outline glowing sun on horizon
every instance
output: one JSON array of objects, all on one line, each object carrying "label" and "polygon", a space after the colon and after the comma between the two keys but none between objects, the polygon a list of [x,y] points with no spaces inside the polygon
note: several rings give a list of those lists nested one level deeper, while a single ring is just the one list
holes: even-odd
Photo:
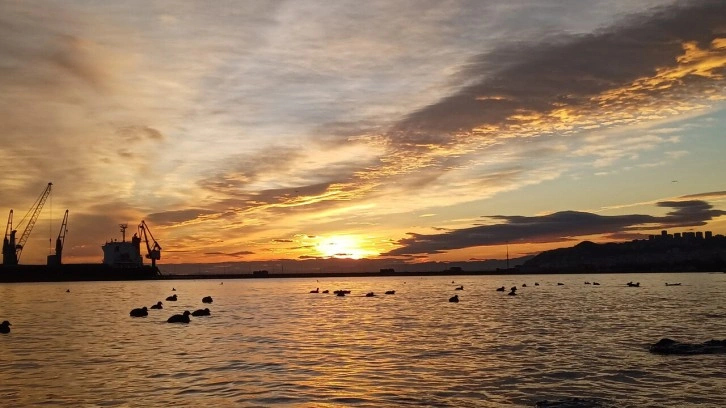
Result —
[{"label": "glowing sun on horizon", "polygon": [[317,250],[325,257],[346,258],[359,259],[369,255],[374,255],[374,253],[363,248],[361,240],[353,236],[331,236],[322,239],[316,246]]}]

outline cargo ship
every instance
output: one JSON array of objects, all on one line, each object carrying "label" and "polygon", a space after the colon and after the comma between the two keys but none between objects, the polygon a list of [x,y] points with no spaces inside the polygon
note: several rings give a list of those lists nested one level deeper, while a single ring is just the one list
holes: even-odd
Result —
[{"label": "cargo ship", "polygon": [[[155,262],[160,259],[161,248],[151,233],[147,224],[142,220],[130,241],[126,240],[127,224],[119,224],[122,235],[121,241],[113,240],[104,244],[102,248],[104,256],[102,264],[63,264],[62,255],[68,223],[68,211],[66,209],[55,247],[55,254],[48,255],[46,265],[25,265],[18,263],[23,249],[46,201],[50,195],[53,183],[49,182],[28,212],[19,224],[27,223],[19,237],[17,228],[13,226],[13,209],[10,210],[2,249],[2,265],[0,265],[0,282],[40,282],[118,280],[134,280],[155,279],[161,276]],[[141,252],[141,243],[144,242],[147,250],[146,258],[151,259],[151,265],[145,265]]]},{"label": "cargo ship", "polygon": [[[3,263],[0,267],[0,282],[49,282],[146,280],[157,279],[162,276],[155,262],[160,259],[161,248],[152,235],[151,240],[153,244],[149,242],[150,233],[145,222],[141,221],[139,225],[139,232],[134,234],[130,241],[127,241],[125,235],[127,224],[120,224],[122,235],[121,241],[116,240],[108,241],[101,247],[104,255],[102,263],[98,264],[80,263],[76,264],[62,264],[62,251],[65,227],[61,227],[61,233],[56,241],[56,254],[48,256],[47,265],[27,265],[17,264],[15,237],[14,231],[7,235],[3,243]],[[151,260],[151,264],[145,264],[141,251],[141,245],[145,240],[147,252],[146,257]],[[67,219],[67,212],[64,226]]]}]

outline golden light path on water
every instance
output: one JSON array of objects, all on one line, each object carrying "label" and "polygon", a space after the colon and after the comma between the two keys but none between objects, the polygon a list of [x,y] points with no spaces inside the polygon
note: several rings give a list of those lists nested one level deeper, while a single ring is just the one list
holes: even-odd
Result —
[{"label": "golden light path on water", "polygon": [[[557,275],[226,280],[0,284],[0,320],[11,320],[12,333],[0,336],[0,397],[2,406],[191,406],[378,407],[382,406],[481,407],[532,406],[538,401],[577,397],[597,399],[617,407],[721,407],[726,396],[726,375],[723,370],[726,355],[665,356],[648,353],[648,346],[663,337],[692,342],[726,338],[726,273],[688,274]],[[170,314],[209,306],[212,316],[193,318],[188,326],[165,323]],[[129,318],[131,308],[151,305],[162,299],[164,310],[151,310],[146,318]],[[308,292],[315,290],[351,289],[349,296]],[[508,296],[494,288],[519,285],[518,296]],[[641,281],[640,288],[625,287],[626,281]],[[202,296],[212,295],[212,305],[202,304]],[[447,302],[453,294],[460,294],[460,303]],[[163,301],[174,292],[178,302]],[[585,285],[583,281],[599,281],[599,286]],[[665,282],[681,282],[682,286],[665,286]],[[396,290],[395,295],[384,295],[385,290]],[[375,297],[363,296],[373,290]]]}]

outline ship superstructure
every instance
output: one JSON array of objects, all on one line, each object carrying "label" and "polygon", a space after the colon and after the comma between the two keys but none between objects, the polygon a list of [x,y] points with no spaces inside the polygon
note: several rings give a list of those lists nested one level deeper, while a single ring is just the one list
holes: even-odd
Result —
[{"label": "ship superstructure", "polygon": [[[132,268],[140,268],[144,266],[144,258],[141,254],[141,242],[145,242],[147,251],[146,258],[150,258],[152,268],[156,268],[156,261],[160,259],[161,247],[151,233],[147,224],[142,220],[138,227],[138,232],[134,234],[130,241],[126,241],[126,231],[129,224],[120,224],[119,226],[122,233],[122,241],[115,241],[106,242],[102,247],[104,255],[103,263],[112,267],[125,269]],[[153,244],[149,243],[150,238]]]},{"label": "ship superstructure", "polygon": [[102,247],[104,255],[102,263],[117,268],[138,268],[143,266],[143,258],[140,251],[141,238],[135,233],[130,241],[126,241],[125,237],[128,224],[119,224],[122,235],[122,239],[120,242],[115,240],[105,243]]}]

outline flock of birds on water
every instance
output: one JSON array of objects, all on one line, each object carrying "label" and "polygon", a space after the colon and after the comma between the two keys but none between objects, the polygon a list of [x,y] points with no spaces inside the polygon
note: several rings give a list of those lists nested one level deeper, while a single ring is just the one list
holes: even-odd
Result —
[{"label": "flock of birds on water", "polygon": [[[188,309],[181,314],[174,314],[167,319],[167,323],[190,323],[190,316],[198,317],[207,316],[211,316],[211,312],[209,308],[202,309],[198,309],[192,312],[191,313]],[[149,313],[149,309],[163,309],[163,301],[159,301],[148,309],[146,306],[132,309],[128,314],[132,317],[146,317]],[[176,293],[165,298],[167,302],[176,302],[178,299]],[[213,298],[210,296],[206,296],[202,298],[202,303],[207,304],[213,303]],[[177,289],[172,288],[172,292]]]},{"label": "flock of birds on water", "polygon": [[[190,312],[188,309],[181,314],[174,314],[167,319],[167,323],[190,323],[190,316],[198,317],[211,316],[211,312],[209,308],[204,308]],[[146,306],[132,309],[128,314],[132,317],[147,317],[150,309],[163,309],[163,302],[159,301],[148,308]],[[11,323],[5,319],[0,325],[0,334],[9,334]],[[352,292],[349,290],[336,290],[332,292],[337,296],[344,297]],[[517,286],[512,286],[507,295],[512,296],[517,296]],[[212,296],[206,296],[202,298],[202,303],[209,304],[213,303]],[[177,301],[177,294],[166,297],[166,302],[173,302]],[[630,282],[625,283],[627,287],[640,287],[640,282]],[[313,290],[308,293],[321,293],[326,294],[331,292],[328,290],[320,291],[319,287]],[[460,300],[458,294],[449,298],[449,302],[456,303]],[[584,284],[589,285],[599,286],[601,283],[585,281]],[[681,286],[681,282],[675,283],[670,283],[666,282],[665,286]],[[496,292],[506,292],[505,286],[497,287]],[[364,297],[373,297],[377,295],[373,292],[367,292]],[[396,290],[389,290],[384,293],[387,295],[395,295]],[[453,289],[459,291],[463,291],[465,286],[459,285]],[[558,281],[557,286],[562,286],[565,284]],[[527,287],[527,283],[523,283],[520,287]],[[539,282],[534,282],[534,286],[539,286]],[[172,291],[177,290],[172,287]],[[65,291],[70,293],[70,290]]]},{"label": "flock of birds on water", "polygon": [[[337,296],[342,297],[352,292],[349,290],[336,290],[332,292]],[[509,290],[508,296],[517,296],[517,286],[512,286]],[[631,281],[625,284],[628,287],[640,287],[640,282],[634,282]],[[458,294],[457,294],[449,298],[449,302],[456,303],[460,301]],[[309,292],[311,293],[321,293],[326,294],[331,292],[328,290],[320,291],[319,287]],[[598,286],[601,284],[597,282],[584,281],[584,285],[589,285]],[[497,287],[496,292],[505,292],[506,290],[505,286]],[[665,286],[680,286],[682,283],[667,283],[666,281]],[[364,295],[367,297],[372,297],[376,296],[374,292],[368,292]],[[463,291],[465,286],[459,285],[453,290]],[[395,294],[395,290],[390,290],[385,292],[386,295],[391,295]],[[557,286],[564,286],[563,282],[557,282]],[[527,287],[527,283],[523,283],[520,287]],[[534,282],[534,286],[539,286],[539,282]],[[456,282],[452,281],[453,285]]]}]

